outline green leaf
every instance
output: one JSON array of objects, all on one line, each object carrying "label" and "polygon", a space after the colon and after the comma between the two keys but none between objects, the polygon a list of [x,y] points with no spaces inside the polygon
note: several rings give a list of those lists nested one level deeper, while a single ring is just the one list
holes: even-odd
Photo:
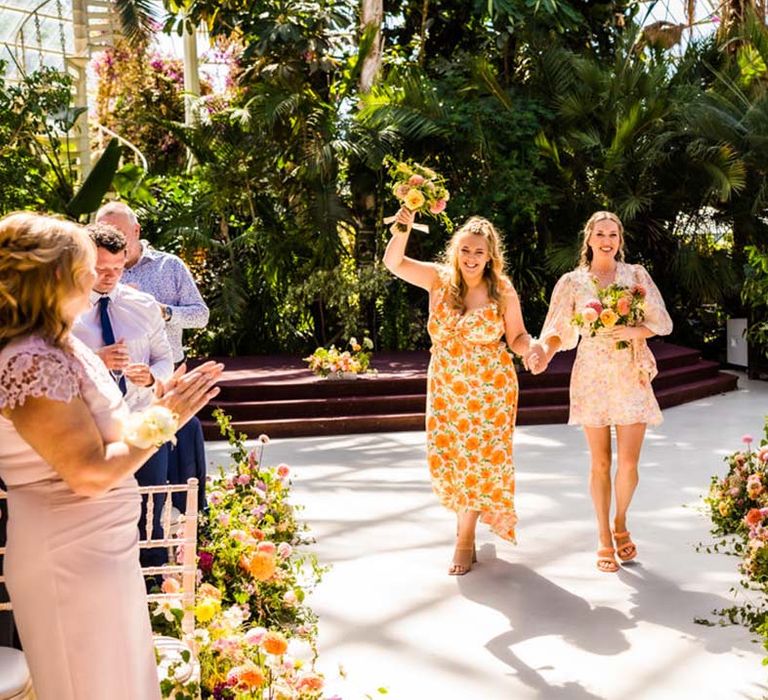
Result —
[{"label": "green leaf", "polygon": [[96,211],[111,186],[114,176],[117,171],[121,154],[121,149],[117,139],[113,137],[91,171],[74,196],[66,206],[66,213],[74,218]]}]

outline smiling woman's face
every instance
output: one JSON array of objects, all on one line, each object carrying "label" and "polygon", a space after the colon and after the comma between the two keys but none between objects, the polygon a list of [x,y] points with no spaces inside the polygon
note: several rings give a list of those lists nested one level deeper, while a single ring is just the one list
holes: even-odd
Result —
[{"label": "smiling woman's face", "polygon": [[459,238],[456,246],[459,268],[466,282],[482,277],[487,263],[490,259],[488,244],[484,236],[470,233],[466,233]]},{"label": "smiling woman's face", "polygon": [[621,246],[621,237],[618,224],[614,221],[610,219],[602,219],[594,224],[592,231],[589,238],[588,244],[592,251],[593,261],[608,257],[615,258]]}]

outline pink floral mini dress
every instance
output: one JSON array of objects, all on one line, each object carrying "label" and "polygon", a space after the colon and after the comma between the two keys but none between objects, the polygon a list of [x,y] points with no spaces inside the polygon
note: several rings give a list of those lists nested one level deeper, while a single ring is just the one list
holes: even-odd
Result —
[{"label": "pink floral mini dress", "polygon": [[[570,413],[568,423],[593,427],[642,423],[655,426],[662,422],[662,414],[650,384],[657,372],[655,359],[644,338],[633,340],[628,348],[617,349],[615,340],[603,332],[590,337],[588,329],[572,324],[575,314],[596,297],[595,279],[587,268],[578,268],[562,276],[554,288],[548,314],[540,335],[542,340],[559,337],[562,351],[578,347],[570,382]],[[658,289],[643,266],[618,262],[615,283],[630,288],[638,284],[646,290],[643,324],[656,335],[668,335],[672,329],[672,322]]]}]

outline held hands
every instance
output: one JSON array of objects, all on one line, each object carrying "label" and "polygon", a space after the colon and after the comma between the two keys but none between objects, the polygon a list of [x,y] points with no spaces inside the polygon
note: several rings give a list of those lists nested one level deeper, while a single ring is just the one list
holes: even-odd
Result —
[{"label": "held hands", "polygon": [[219,379],[224,368],[223,364],[209,361],[186,373],[186,364],[181,365],[167,382],[157,381],[157,386],[155,404],[164,406],[179,416],[179,426],[183,425],[220,392],[219,388],[214,386]]},{"label": "held hands", "polygon": [[537,374],[541,373],[547,368],[549,361],[547,353],[542,345],[539,341],[535,341],[530,344],[528,351],[523,356],[523,362],[525,367],[533,374]]},{"label": "held hands", "polygon": [[97,350],[97,354],[105,364],[108,370],[113,371],[120,371],[124,370],[130,361],[130,358],[127,346],[122,338],[112,345],[107,345]]}]

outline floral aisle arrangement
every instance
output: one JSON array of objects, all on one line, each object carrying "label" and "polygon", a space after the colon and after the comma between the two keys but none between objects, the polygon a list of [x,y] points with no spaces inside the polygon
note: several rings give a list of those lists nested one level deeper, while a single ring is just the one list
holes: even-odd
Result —
[{"label": "floral aisle arrangement", "polygon": [[[304,601],[307,593],[317,585],[323,572],[313,555],[303,554],[296,548],[309,543],[307,527],[296,519],[297,507],[289,503],[290,469],[287,465],[267,466],[262,463],[263,446],[269,440],[263,435],[258,450],[245,450],[244,435],[236,435],[225,415],[219,410],[215,416],[233,448],[231,469],[208,481],[209,512],[201,517],[198,541],[198,585],[194,610],[196,629],[189,642],[200,665],[202,696],[222,699],[268,698],[273,699],[316,700],[323,697],[324,678],[314,670],[316,655],[316,617]],[[155,632],[181,638],[182,605],[161,601],[151,610]],[[175,681],[173,664],[161,685],[164,696],[180,700],[195,697],[196,686]],[[167,577],[161,587],[170,594],[179,590],[179,581]]]},{"label": "floral aisle arrangement", "polygon": [[354,337],[349,340],[349,350],[339,350],[332,344],[330,348],[318,347],[313,354],[303,359],[308,363],[310,371],[316,375],[322,377],[334,376],[339,379],[345,375],[357,375],[369,371],[371,356],[372,356],[373,342],[366,336],[360,344]]},{"label": "floral aisle arrangement", "polygon": [[[449,231],[453,228],[452,223],[445,212],[446,207],[450,197],[445,178],[429,168],[411,160],[399,161],[389,155],[385,160],[392,183],[392,192],[400,204],[413,212],[440,219]],[[414,229],[428,230],[425,226],[414,225]],[[384,219],[384,223],[392,223],[395,217]]]},{"label": "floral aisle arrangement", "polygon": [[[629,287],[613,284],[601,289],[596,279],[595,286],[596,294],[595,298],[587,302],[583,308],[575,314],[572,320],[573,325],[586,328],[593,338],[600,330],[609,330],[616,326],[634,326],[640,324],[644,318],[644,308],[646,291],[640,284]],[[629,341],[617,341],[616,349],[624,349],[629,347]]]},{"label": "floral aisle arrangement", "polygon": [[[759,597],[758,603],[752,599],[743,605],[717,611],[731,622],[743,624],[761,636],[764,648],[768,651],[768,416],[767,415],[762,441],[755,447],[753,436],[745,435],[742,439],[744,447],[727,457],[728,470],[724,477],[713,476],[708,494],[704,499],[706,511],[712,522],[711,533],[716,539],[712,545],[699,545],[700,550],[723,552],[740,558],[739,570],[742,576],[741,587]],[[768,664],[768,657],[763,662]]]}]

